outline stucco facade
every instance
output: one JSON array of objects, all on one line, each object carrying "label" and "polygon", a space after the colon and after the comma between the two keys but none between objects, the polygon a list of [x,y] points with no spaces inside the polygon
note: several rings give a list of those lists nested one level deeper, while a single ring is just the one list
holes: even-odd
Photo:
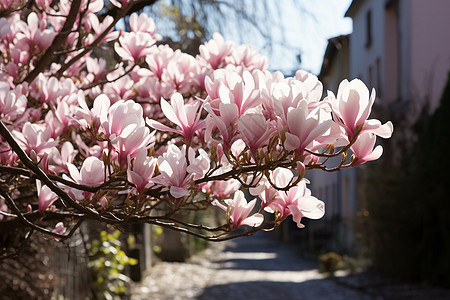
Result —
[{"label": "stucco facade", "polygon": [[436,109],[447,78],[447,74],[450,69],[450,19],[447,15],[450,11],[450,1],[444,0],[387,0],[383,1],[375,0],[354,0],[345,15],[353,19],[353,31],[350,37],[350,78],[361,78],[367,85],[376,89],[380,102],[387,105],[397,102],[396,107],[403,106],[408,110],[412,122],[424,105],[429,103],[431,110]]},{"label": "stucco facade", "polygon": [[[450,0],[354,0],[345,15],[353,19],[353,32],[347,37],[341,36],[330,39],[325,55],[319,78],[324,84],[324,88],[336,92],[339,82],[345,78],[359,78],[365,82],[369,88],[375,88],[377,95],[376,106],[392,115],[399,115],[406,127],[414,123],[422,108],[428,104],[431,110],[437,108],[450,68],[450,19],[447,15],[450,11]],[[354,226],[357,215],[363,215],[359,202],[358,180],[360,168],[343,170],[336,173],[326,174],[311,172],[312,192],[326,203],[326,221],[333,223],[333,239],[329,246],[349,252],[355,249]]]}]

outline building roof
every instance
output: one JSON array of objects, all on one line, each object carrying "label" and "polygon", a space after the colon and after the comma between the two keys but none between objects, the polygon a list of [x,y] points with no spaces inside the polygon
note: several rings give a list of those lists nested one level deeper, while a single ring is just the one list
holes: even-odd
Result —
[{"label": "building roof", "polygon": [[321,69],[319,74],[318,77],[320,78],[326,74],[330,65],[338,51],[342,48],[342,43],[343,43],[349,39],[350,34],[344,34],[346,35],[341,35],[328,39],[328,42],[326,50],[324,56]]},{"label": "building roof", "polygon": [[343,15],[346,17],[352,17],[354,13],[357,9],[365,0],[353,0],[350,5],[345,14]]}]

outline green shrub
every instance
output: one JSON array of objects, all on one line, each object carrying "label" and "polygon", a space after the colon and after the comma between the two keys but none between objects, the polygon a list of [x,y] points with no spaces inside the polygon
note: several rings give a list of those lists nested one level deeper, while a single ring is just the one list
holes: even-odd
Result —
[{"label": "green shrub", "polygon": [[90,258],[89,267],[92,277],[93,292],[97,299],[112,299],[117,295],[122,296],[126,294],[128,285],[130,280],[129,277],[123,274],[125,270],[126,265],[136,265],[138,260],[128,257],[121,247],[120,236],[120,232],[117,230],[111,234],[103,230],[100,234],[100,240],[93,240],[90,246]]},{"label": "green shrub", "polygon": [[328,252],[319,256],[319,269],[321,273],[329,273],[332,275],[341,267],[343,260],[342,256],[334,252]]},{"label": "green shrub", "polygon": [[[405,139],[390,147],[385,153],[397,150],[401,153],[395,161],[387,156],[383,157],[379,163],[368,166],[363,191],[365,202],[365,208],[371,213],[366,219],[366,230],[362,236],[371,256],[374,269],[381,274],[412,282],[422,282],[450,286],[450,191],[449,178],[450,156],[448,152],[450,148],[450,124],[448,120],[450,113],[450,80],[442,94],[440,106],[431,114],[425,112],[414,127],[417,140],[412,145]],[[396,135],[401,134],[401,129]]]}]

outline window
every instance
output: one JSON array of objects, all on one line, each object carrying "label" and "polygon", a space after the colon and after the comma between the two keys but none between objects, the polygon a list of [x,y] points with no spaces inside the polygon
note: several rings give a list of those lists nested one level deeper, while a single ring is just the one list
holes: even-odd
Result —
[{"label": "window", "polygon": [[376,76],[376,82],[375,86],[378,97],[382,97],[383,95],[383,93],[381,85],[381,61],[380,57],[377,57],[376,62],[376,66],[375,70]]},{"label": "window", "polygon": [[366,16],[366,47],[370,47],[372,43],[372,15],[370,10],[368,10]]}]

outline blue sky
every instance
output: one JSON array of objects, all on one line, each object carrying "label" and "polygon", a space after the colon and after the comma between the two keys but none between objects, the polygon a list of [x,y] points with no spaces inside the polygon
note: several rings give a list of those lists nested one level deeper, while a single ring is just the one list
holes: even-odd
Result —
[{"label": "blue sky", "polygon": [[[315,74],[319,74],[325,49],[327,45],[327,39],[338,35],[351,33],[352,29],[352,22],[350,18],[344,18],[344,15],[351,2],[350,0],[295,0],[291,1],[287,0],[280,0],[276,3],[282,3],[283,7],[283,19],[286,41],[291,47],[286,48],[281,46],[275,48],[271,54],[266,54],[264,48],[260,51],[269,56],[270,70],[280,70],[286,73],[299,67]],[[296,56],[301,52],[302,64],[298,66]],[[292,5],[301,5],[304,7],[301,11]],[[254,45],[257,50],[259,45]]]},{"label": "blue sky", "polygon": [[[243,44],[249,44],[264,55],[269,56],[269,69],[273,71],[278,70],[288,75],[300,68],[316,74],[320,72],[322,61],[328,38],[343,34],[352,33],[352,22],[350,18],[343,18],[352,0],[266,0],[260,2],[252,0],[238,0],[247,5],[265,6],[269,8],[270,16],[261,11],[261,16],[256,20],[261,23],[261,27],[270,28],[273,41],[271,50],[267,45],[266,41],[254,27],[242,27],[237,15],[232,13],[222,20],[222,26],[219,30],[226,40],[232,40],[236,45]],[[164,21],[158,20],[156,25],[158,32],[164,35],[173,33],[171,26],[165,27]],[[157,3],[171,4],[170,0],[161,0]],[[303,64],[298,64],[297,57],[300,53]],[[258,9],[255,14],[258,15]]]}]

